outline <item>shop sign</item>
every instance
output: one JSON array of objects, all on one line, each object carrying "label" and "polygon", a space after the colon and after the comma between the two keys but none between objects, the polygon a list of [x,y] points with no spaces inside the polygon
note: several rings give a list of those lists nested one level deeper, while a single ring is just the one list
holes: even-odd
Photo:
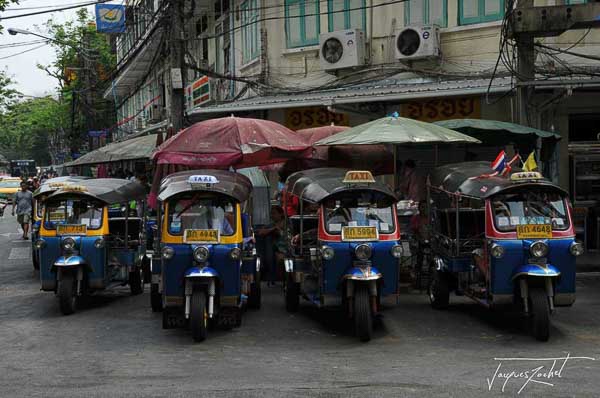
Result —
[{"label": "shop sign", "polygon": [[461,97],[459,98],[438,98],[421,101],[413,101],[402,104],[401,112],[403,117],[414,119],[427,122],[432,122],[451,119],[462,119],[464,118],[477,119],[481,118],[481,106],[479,97]]},{"label": "shop sign", "polygon": [[209,80],[208,76],[203,76],[186,87],[186,91],[187,109],[189,110],[194,109],[210,101],[211,97],[211,92],[210,87]]},{"label": "shop sign", "polygon": [[286,109],[285,114],[285,126],[293,130],[297,130],[309,128],[325,126],[333,124],[340,126],[349,126],[349,118],[347,114],[330,112],[324,107],[303,107],[299,108]]}]

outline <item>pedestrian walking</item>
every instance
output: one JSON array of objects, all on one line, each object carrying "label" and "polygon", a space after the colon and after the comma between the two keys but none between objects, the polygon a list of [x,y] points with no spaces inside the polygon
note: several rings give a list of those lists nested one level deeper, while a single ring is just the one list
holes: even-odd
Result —
[{"label": "pedestrian walking", "polygon": [[23,230],[23,239],[28,240],[29,225],[31,221],[31,217],[33,208],[33,198],[32,194],[28,189],[28,184],[25,182],[21,182],[21,191],[16,192],[13,199],[12,212],[13,217],[15,214],[15,206],[16,208],[17,220],[19,224]]}]

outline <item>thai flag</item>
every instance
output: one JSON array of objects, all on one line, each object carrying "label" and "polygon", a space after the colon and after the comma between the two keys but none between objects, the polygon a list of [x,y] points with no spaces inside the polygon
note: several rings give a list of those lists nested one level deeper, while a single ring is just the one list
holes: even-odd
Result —
[{"label": "thai flag", "polygon": [[498,174],[502,175],[504,174],[506,169],[507,169],[506,160],[506,154],[504,150],[502,150],[498,155],[494,161],[492,162],[491,167],[494,171],[494,175],[498,175]]}]

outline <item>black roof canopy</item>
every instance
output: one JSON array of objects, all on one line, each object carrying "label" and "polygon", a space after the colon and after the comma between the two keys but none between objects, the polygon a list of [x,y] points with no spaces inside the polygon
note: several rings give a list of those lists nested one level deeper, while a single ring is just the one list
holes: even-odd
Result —
[{"label": "black roof canopy", "polygon": [[289,176],[286,182],[286,191],[295,195],[304,200],[309,202],[318,203],[331,196],[339,193],[353,191],[363,191],[367,190],[376,191],[390,198],[391,200],[396,201],[396,196],[387,184],[379,182],[364,184],[348,184],[343,182],[345,175],[350,170],[339,168],[317,168],[308,170],[297,172]]},{"label": "black roof canopy", "polygon": [[77,184],[83,180],[89,179],[89,177],[77,176],[65,176],[61,177],[58,177],[46,180],[40,186],[33,194],[34,198],[45,195],[48,195],[56,191],[65,185],[72,185]]},{"label": "black roof canopy", "polygon": [[[206,169],[202,170],[194,170],[184,171],[172,174],[166,177],[161,183],[158,196],[159,200],[164,201],[180,193],[197,191],[216,192],[233,198],[239,202],[243,202],[248,199],[252,191],[252,185],[250,180],[245,176],[241,174],[224,170]],[[218,183],[210,184],[210,186],[204,186],[197,184],[193,185],[189,183],[189,178],[196,175],[213,176],[218,180]]]},{"label": "black roof canopy", "polygon": [[62,187],[49,196],[48,199],[56,199],[69,196],[85,196],[96,199],[107,204],[124,203],[133,200],[144,200],[146,196],[146,189],[143,185],[136,182],[124,179],[105,178],[99,179],[83,179]]}]

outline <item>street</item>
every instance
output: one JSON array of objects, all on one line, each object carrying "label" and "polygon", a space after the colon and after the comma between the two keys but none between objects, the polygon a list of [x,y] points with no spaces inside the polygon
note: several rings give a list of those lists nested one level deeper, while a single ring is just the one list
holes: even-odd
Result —
[{"label": "street", "polygon": [[[454,297],[449,311],[433,311],[426,295],[414,293],[402,296],[398,305],[388,303],[383,322],[370,343],[361,343],[353,335],[350,327],[335,310],[318,312],[305,304],[297,314],[287,314],[280,289],[263,287],[263,308],[245,313],[241,329],[212,332],[204,343],[193,344],[189,331],[181,329],[162,330],[161,315],[150,311],[148,285],[143,295],[131,297],[128,288],[93,298],[87,307],[70,316],[61,316],[54,295],[39,291],[39,279],[30,262],[30,241],[20,241],[14,217],[6,216],[0,220],[0,397],[121,397],[212,396],[273,397],[400,397],[404,396],[439,397],[515,396],[522,387],[521,396],[569,397],[598,397],[600,366],[600,274],[581,274],[577,280],[578,298],[573,308],[559,308],[553,316],[550,342],[542,343],[533,340],[515,315],[488,312],[465,299]],[[540,358],[562,358],[567,356],[592,358],[558,360],[551,375],[536,376],[528,382],[519,372],[539,368],[541,373],[550,371],[554,361]],[[532,358],[536,361],[497,360],[493,358]]]}]

